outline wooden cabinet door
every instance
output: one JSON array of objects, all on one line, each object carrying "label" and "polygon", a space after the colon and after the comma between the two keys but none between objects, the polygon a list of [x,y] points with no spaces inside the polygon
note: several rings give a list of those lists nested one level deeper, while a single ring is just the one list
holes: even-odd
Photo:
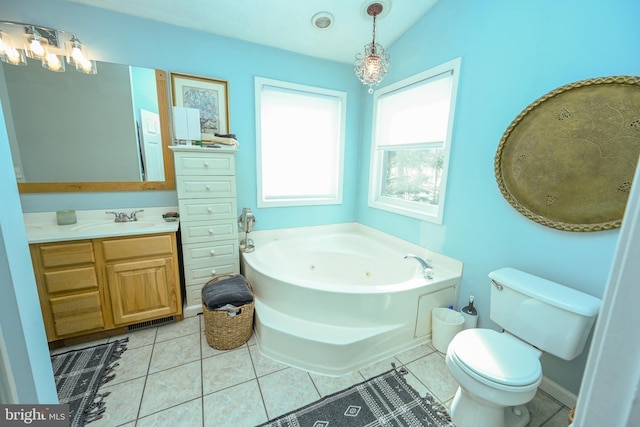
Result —
[{"label": "wooden cabinet door", "polygon": [[107,283],[109,291],[114,324],[121,325],[134,323],[160,317],[165,317],[179,313],[179,286],[176,282],[177,275],[174,266],[173,257],[149,259],[115,263],[107,266]]}]

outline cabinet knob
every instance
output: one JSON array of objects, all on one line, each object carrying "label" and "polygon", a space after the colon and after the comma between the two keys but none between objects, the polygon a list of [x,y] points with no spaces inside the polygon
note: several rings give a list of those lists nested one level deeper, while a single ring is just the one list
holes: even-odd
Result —
[{"label": "cabinet knob", "polygon": [[213,229],[210,229],[208,230],[209,234],[213,234]]},{"label": "cabinet knob", "polygon": [[210,253],[211,255],[215,255],[215,250],[211,250]]},{"label": "cabinet knob", "polygon": [[211,272],[212,275],[215,275],[216,274],[216,270],[214,268]]},{"label": "cabinet knob", "polygon": [[208,192],[210,189],[210,185],[206,185],[205,187]]},{"label": "cabinet knob", "polygon": [[210,214],[212,212],[212,208],[210,207],[208,207],[207,210]]},{"label": "cabinet knob", "polygon": [[208,162],[204,162],[204,166],[205,168],[209,167],[209,163]]}]

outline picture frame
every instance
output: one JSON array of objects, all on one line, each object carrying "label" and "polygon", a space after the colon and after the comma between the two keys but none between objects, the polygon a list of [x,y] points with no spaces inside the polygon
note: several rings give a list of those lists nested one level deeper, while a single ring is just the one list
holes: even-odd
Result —
[{"label": "picture frame", "polygon": [[209,141],[213,138],[215,133],[228,135],[230,127],[229,110],[228,81],[194,75],[170,72],[172,102],[175,107],[196,108],[200,110],[201,141]]}]

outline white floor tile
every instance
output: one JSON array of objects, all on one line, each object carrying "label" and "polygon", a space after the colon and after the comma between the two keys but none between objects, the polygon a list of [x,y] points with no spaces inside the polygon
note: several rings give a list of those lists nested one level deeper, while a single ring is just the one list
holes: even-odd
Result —
[{"label": "white floor tile", "polygon": [[140,329],[127,333],[128,334],[114,336],[109,338],[109,342],[122,339],[124,338],[128,338],[127,349],[132,349],[140,347],[154,344],[158,327],[150,327],[148,328]]},{"label": "white floor tile", "polygon": [[191,334],[177,338],[159,342],[154,345],[149,370],[150,374],[198,360],[200,360],[199,335],[195,334]]},{"label": "white floor tile", "polygon": [[198,316],[185,318],[184,320],[166,324],[159,327],[156,338],[156,342],[166,341],[170,339],[182,337],[186,335],[195,334],[199,333],[200,327],[200,317]]},{"label": "white floor tile", "polygon": [[251,380],[255,378],[255,374],[249,353],[247,347],[240,347],[242,348],[230,351],[211,357],[202,360],[203,384],[203,394],[209,394],[227,388],[231,387],[237,384]]},{"label": "white floor tile", "polygon": [[202,427],[203,423],[202,416],[202,398],[198,398],[139,419],[136,425],[136,427]]},{"label": "white floor tile", "polygon": [[248,347],[257,376],[260,377],[286,368],[289,366],[271,359],[263,355],[259,350],[257,346],[253,345]]},{"label": "white floor tile", "polygon": [[116,377],[107,385],[113,385],[133,379],[142,377],[146,377],[148,373],[149,365],[153,348],[153,344],[141,347],[128,349],[122,354],[121,359],[117,362],[118,364],[114,371]]},{"label": "white floor tile", "polygon": [[269,419],[273,418],[308,404],[320,398],[320,396],[307,372],[292,368],[288,368],[262,377],[261,376],[258,380],[261,389]]},{"label": "white floor tile", "polygon": [[346,375],[338,377],[325,376],[311,373],[311,377],[318,391],[322,397],[341,391],[353,385],[364,381],[364,377],[357,371]]},{"label": "white floor tile", "polygon": [[252,427],[267,421],[265,409],[257,380],[256,379],[210,394],[205,395],[203,399],[204,415],[204,427],[210,427],[228,426],[241,427]]},{"label": "white floor tile", "polygon": [[202,395],[201,366],[200,361],[197,361],[148,375],[140,409],[140,416],[142,417],[197,398]]},{"label": "white floor tile", "polygon": [[410,370],[430,391],[439,401],[444,402],[451,399],[454,395],[458,387],[457,383],[450,375],[446,367],[444,357],[437,353],[433,353],[429,355],[416,360],[406,365],[406,368]]},{"label": "white floor tile", "polygon": [[109,427],[118,426],[136,420],[138,413],[145,383],[145,377],[110,386],[106,385],[100,388],[99,393],[111,392],[105,399],[106,409],[101,419],[96,420],[90,424],[93,427]]}]

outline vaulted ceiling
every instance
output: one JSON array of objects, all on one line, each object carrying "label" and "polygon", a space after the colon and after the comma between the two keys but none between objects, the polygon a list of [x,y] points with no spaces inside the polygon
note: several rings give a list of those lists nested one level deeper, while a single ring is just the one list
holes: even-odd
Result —
[{"label": "vaulted ceiling", "polygon": [[[325,59],[348,63],[353,62],[355,54],[362,51],[365,44],[372,40],[372,19],[365,11],[371,3],[383,4],[383,12],[377,19],[376,40],[386,48],[392,44],[432,7],[439,0],[244,0],[68,0],[73,2],[208,32],[222,36],[244,40]],[[329,28],[319,29],[312,24],[313,16],[321,12],[329,12],[333,17],[333,23]]]}]

